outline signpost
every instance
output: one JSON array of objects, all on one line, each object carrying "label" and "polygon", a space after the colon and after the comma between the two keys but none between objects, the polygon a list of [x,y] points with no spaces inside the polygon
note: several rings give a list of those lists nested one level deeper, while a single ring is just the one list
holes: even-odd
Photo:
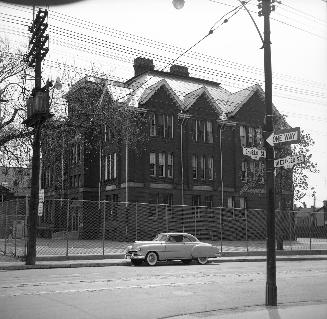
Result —
[{"label": "signpost", "polygon": [[273,133],[265,140],[272,146],[274,146],[284,144],[282,145],[290,144],[299,143],[300,139],[300,128],[298,127],[294,127],[296,128],[284,129],[280,130]]}]

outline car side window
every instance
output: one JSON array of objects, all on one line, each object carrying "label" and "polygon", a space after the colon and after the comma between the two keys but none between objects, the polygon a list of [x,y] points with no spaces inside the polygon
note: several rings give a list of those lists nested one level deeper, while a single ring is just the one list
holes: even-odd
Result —
[{"label": "car side window", "polygon": [[183,242],[183,236],[181,235],[171,235],[169,238],[169,242]]},{"label": "car side window", "polygon": [[175,238],[173,237],[175,236],[169,236],[169,237],[168,241],[171,242],[176,242]]},{"label": "car side window", "polygon": [[189,237],[185,236],[183,236],[183,242],[192,242]]}]

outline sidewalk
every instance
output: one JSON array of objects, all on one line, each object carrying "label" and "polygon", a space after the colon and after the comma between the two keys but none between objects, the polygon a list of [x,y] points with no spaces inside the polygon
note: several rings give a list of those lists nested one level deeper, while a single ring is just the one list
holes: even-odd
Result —
[{"label": "sidewalk", "polygon": [[323,304],[311,303],[313,304],[305,303],[300,303],[296,304],[290,304],[280,305],[275,307],[255,306],[243,307],[239,309],[221,310],[213,311],[202,313],[190,314],[170,317],[169,319],[193,319],[200,318],[204,317],[210,319],[279,319],[305,319],[309,318],[314,319],[325,319],[327,315],[327,305]]},{"label": "sidewalk", "polygon": [[[66,256],[49,256],[37,257],[35,265],[25,265],[25,262],[14,258],[14,257],[0,255],[0,271],[9,270],[40,269],[67,268],[92,267],[123,266],[127,266],[131,265],[130,261],[124,258],[124,254],[112,254],[103,256],[96,255],[92,255],[70,256],[68,260]],[[226,256],[208,259],[210,264],[217,264],[225,262],[266,262],[266,256],[247,256],[241,253],[239,255],[233,256]],[[276,261],[292,261],[315,260],[327,260],[327,255],[286,255],[282,256],[277,256]],[[181,263],[178,261],[173,261],[169,263]]]}]

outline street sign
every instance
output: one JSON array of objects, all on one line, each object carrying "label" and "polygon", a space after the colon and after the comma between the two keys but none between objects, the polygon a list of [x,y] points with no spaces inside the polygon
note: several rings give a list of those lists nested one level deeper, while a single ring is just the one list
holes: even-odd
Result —
[{"label": "street sign", "polygon": [[42,216],[43,215],[43,211],[44,205],[43,207],[43,202],[39,202],[38,207],[38,216]]},{"label": "street sign", "polygon": [[43,204],[44,200],[44,189],[40,189],[39,192],[39,202],[42,202]]},{"label": "street sign", "polygon": [[260,149],[253,147],[243,147],[243,155],[245,155],[251,157],[252,159],[259,160],[260,158],[261,157],[265,158],[266,156],[266,151],[262,149]]},{"label": "street sign", "polygon": [[271,134],[266,140],[271,146],[279,145],[284,144],[290,144],[299,143],[300,139],[300,128],[298,127],[294,127],[296,128],[285,129],[277,131]]},{"label": "street sign", "polygon": [[279,158],[281,159],[274,160],[274,165],[275,167],[279,167],[283,166],[286,168],[292,168],[293,166],[293,165],[304,162],[304,155],[299,155],[295,156],[288,156],[284,158]]}]

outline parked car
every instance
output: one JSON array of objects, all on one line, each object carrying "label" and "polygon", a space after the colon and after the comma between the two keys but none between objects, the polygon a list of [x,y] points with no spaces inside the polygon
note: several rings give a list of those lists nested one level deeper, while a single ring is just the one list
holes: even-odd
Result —
[{"label": "parked car", "polygon": [[160,233],[151,241],[136,241],[130,246],[128,246],[125,252],[125,258],[130,258],[132,265],[141,265],[144,260],[148,265],[152,266],[156,265],[158,261],[177,260],[181,260],[184,264],[188,264],[195,260],[200,264],[207,264],[208,258],[220,256],[218,247],[200,241],[193,235],[186,233]]}]

